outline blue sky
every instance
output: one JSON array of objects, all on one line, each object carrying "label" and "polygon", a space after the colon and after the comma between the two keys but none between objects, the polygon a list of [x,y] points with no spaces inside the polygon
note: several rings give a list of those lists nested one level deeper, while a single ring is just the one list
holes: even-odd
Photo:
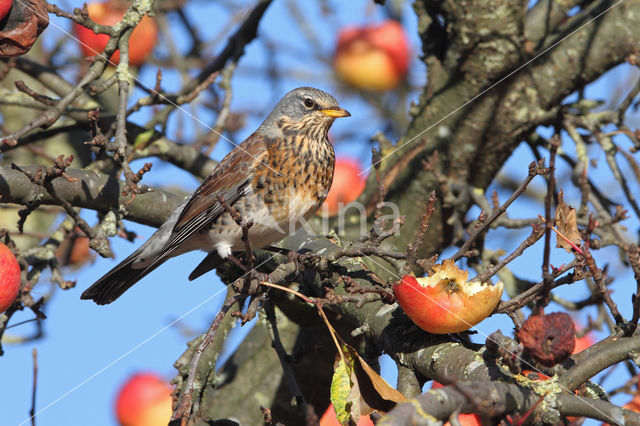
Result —
[{"label": "blue sky", "polygon": [[[0,391],[0,400],[4,401],[3,424],[19,424],[27,419],[30,406],[32,370],[31,350],[37,346],[39,370],[37,404],[39,426],[69,424],[114,425],[113,405],[117,388],[135,371],[154,371],[170,380],[175,374],[172,364],[181,355],[192,336],[184,330],[199,333],[206,329],[222,302],[226,290],[215,274],[210,273],[190,283],[185,278],[202,257],[202,253],[191,253],[167,262],[113,304],[103,307],[79,299],[82,291],[138,246],[153,232],[153,228],[127,223],[141,237],[133,244],[118,238],[112,241],[117,260],[98,259],[89,267],[76,271],[67,271],[65,279],[77,279],[77,288],[57,292],[46,308],[48,319],[43,323],[45,334],[41,340],[20,345],[5,344],[5,354],[0,360],[0,371],[5,382]],[[337,121],[333,129],[338,154],[359,158],[364,167],[369,163],[370,150],[368,140],[381,127],[380,120],[372,119],[372,110],[362,98],[341,91],[334,81],[326,59],[330,57],[338,28],[345,25],[380,21],[382,14],[370,1],[359,0],[350,2],[327,2],[339,11],[334,20],[321,18],[317,1],[300,2],[300,7],[318,31],[318,47],[311,49],[292,20],[286,1],[275,1],[266,14],[259,31],[261,38],[249,46],[233,79],[234,91],[232,110],[251,111],[247,124],[235,137],[238,143],[251,133],[279,98],[290,89],[303,85],[315,86],[333,93],[354,117]],[[230,17],[215,4],[199,1],[187,7],[186,12],[205,41],[218,34]],[[613,296],[625,317],[631,313],[630,296],[636,287],[632,278],[622,267],[615,251],[607,249],[597,253],[598,262],[611,264],[612,275],[620,281]],[[196,178],[170,165],[155,162],[154,169],[145,176],[144,184],[177,185],[190,192],[199,184]],[[539,243],[511,265],[523,278],[538,280],[543,246]],[[425,69],[415,57],[419,49],[415,20],[409,6],[403,9],[404,24],[410,37],[415,53],[411,69],[411,80],[417,87],[423,82]],[[503,248],[507,252],[526,236],[527,231],[499,231],[486,238],[489,248]],[[587,90],[588,95],[606,97],[615,82],[625,81],[630,67],[622,66]],[[523,179],[532,157],[527,148],[520,147],[504,168],[504,172]],[[504,315],[488,319],[477,327],[476,342],[499,328],[506,334],[512,331],[511,321]],[[173,132],[181,119],[187,122],[186,139],[205,128],[188,116],[195,111],[187,108],[174,114],[169,129]],[[531,217],[533,211],[543,214],[541,205],[523,200],[508,211],[512,217]],[[44,36],[50,44],[69,27],[67,21],[53,17]],[[275,85],[268,79],[267,70],[272,59],[292,74]],[[558,294],[576,301],[587,294],[583,283],[559,289]],[[177,89],[181,81],[176,72],[165,72],[163,86]],[[156,66],[143,68],[140,79],[149,86],[154,85]],[[188,47],[178,21],[170,21],[176,29],[174,40],[181,50]],[[274,58],[264,52],[264,38],[282,43]],[[571,259],[563,250],[557,249],[552,252],[552,263],[557,266]],[[232,146],[222,140],[211,155],[219,160]],[[197,118],[210,126],[215,121],[215,115],[198,108]],[[395,366],[383,361],[383,374],[395,385]],[[9,330],[9,335],[28,335],[34,327],[29,324]],[[609,178],[601,153],[598,175],[605,184]],[[579,195],[567,186],[565,200],[574,204]],[[45,276],[33,292],[37,295],[46,292],[48,284]],[[13,322],[30,319],[29,311],[15,314]],[[625,222],[631,235],[639,228],[636,220]],[[78,55],[76,47],[71,40],[64,54]],[[610,385],[625,379],[622,375],[615,374],[605,383]],[[59,4],[67,10],[80,6],[80,1]],[[134,117],[143,124],[149,116],[144,111]],[[83,215],[93,223],[96,215],[86,211]],[[615,201],[623,201],[621,194],[610,192]],[[532,186],[540,188],[543,181],[538,178]],[[560,174],[569,172],[561,162]],[[167,44],[161,41],[158,48],[162,51]],[[627,397],[619,397],[613,401],[624,401]],[[216,45],[211,52],[219,51],[220,45]],[[564,143],[570,153],[571,143]],[[577,319],[585,324],[586,316]],[[502,201],[509,195],[500,194]]]}]

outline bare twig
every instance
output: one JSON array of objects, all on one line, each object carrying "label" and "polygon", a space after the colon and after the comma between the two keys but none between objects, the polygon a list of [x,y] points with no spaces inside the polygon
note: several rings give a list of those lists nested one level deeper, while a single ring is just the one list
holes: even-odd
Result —
[{"label": "bare twig", "polygon": [[33,348],[32,354],[33,360],[33,378],[32,389],[31,408],[29,412],[32,426],[35,426],[35,421],[36,409],[35,411],[36,403],[37,377],[38,372],[37,353],[37,349]]},{"label": "bare twig", "polygon": [[33,98],[35,100],[47,106],[51,107],[56,105],[57,101],[47,96],[40,94],[33,90],[28,87],[22,80],[19,80],[14,83],[17,89]]},{"label": "bare twig", "polygon": [[196,86],[207,79],[213,73],[222,70],[229,59],[237,61],[243,55],[245,46],[251,42],[257,35],[258,26],[264,14],[273,0],[260,0],[248,15],[246,19],[238,29],[228,40],[226,45],[222,51],[213,61],[203,68],[199,75],[194,79],[192,83],[184,88],[186,92],[190,91]]},{"label": "bare twig", "polygon": [[496,220],[504,213],[507,209],[526,189],[535,176],[548,173],[548,169],[543,168],[543,162],[542,160],[537,163],[533,161],[529,166],[529,171],[528,175],[522,183],[505,202],[497,209],[492,212],[491,216],[484,221],[480,227],[476,228],[463,245],[451,258],[455,261],[457,261],[467,253],[472,244],[478,237],[482,233]]},{"label": "bare twig", "polygon": [[[16,169],[28,177],[31,182],[44,188],[47,192],[57,203],[63,207],[66,212],[90,239],[90,246],[104,257],[109,257],[112,255],[108,244],[103,241],[80,215],[72,203],[58,196],[52,181],[59,177],[63,178],[69,182],[73,182],[78,180],[66,174],[65,170],[70,165],[73,160],[73,154],[65,159],[61,154],[56,160],[54,166],[44,168],[42,166],[37,169],[35,173],[24,170],[12,163],[12,168]],[[32,206],[28,206],[27,214],[40,204],[36,201]],[[26,220],[26,216],[22,215],[22,223]]]},{"label": "bare twig", "polygon": [[205,349],[213,340],[217,330],[223,318],[237,300],[238,296],[232,296],[227,299],[219,312],[214,319],[199,345],[194,353],[190,366],[186,386],[181,398],[172,415],[171,422],[180,419],[183,426],[187,424],[191,411],[193,400],[192,395],[194,391],[196,372],[200,359]]},{"label": "bare twig", "polygon": [[545,228],[540,225],[542,224],[534,224],[532,227],[532,231],[529,237],[522,242],[514,251],[492,267],[488,269],[471,280],[474,281],[486,282],[501,269],[516,258],[520,256],[526,249],[536,243],[545,233]]},{"label": "bare twig", "polygon": [[634,245],[630,245],[628,253],[628,258],[633,270],[636,283],[636,293],[632,296],[633,308],[633,312],[632,319],[627,324],[624,331],[626,336],[631,336],[634,334],[640,319],[640,256],[638,252],[638,247]]},{"label": "bare twig", "polygon": [[237,62],[233,61],[226,66],[222,72],[222,80],[219,85],[219,86],[225,90],[224,98],[213,129],[211,132],[211,136],[206,142],[208,146],[204,154],[209,156],[215,147],[227,124],[230,112],[231,103],[233,95],[233,91],[231,83],[231,79],[236,68]]},{"label": "bare twig", "polygon": [[543,285],[543,293],[542,297],[539,301],[538,307],[543,308],[549,304],[551,285],[553,282],[553,277],[549,270],[551,246],[551,232],[553,225],[553,219],[551,216],[551,209],[552,203],[555,193],[555,164],[556,156],[560,143],[560,138],[556,133],[550,140],[550,144],[549,151],[550,155],[549,166],[549,173],[547,191],[545,198],[545,235],[543,259],[542,269]]},{"label": "bare twig", "polygon": [[624,323],[624,319],[620,313],[615,302],[612,299],[606,286],[605,281],[606,277],[603,271],[597,265],[594,258],[591,254],[587,244],[583,244],[584,260],[588,269],[590,271],[596,286],[598,293],[609,309],[617,325],[621,327]]},{"label": "bare twig", "polygon": [[[8,147],[14,147],[19,145],[19,139],[33,130],[37,128],[47,128],[57,121],[64,112],[68,106],[82,94],[89,84],[101,76],[106,66],[106,62],[102,60],[93,63],[77,85],[57,102],[55,106],[52,107],[42,114],[36,119],[11,135],[9,135],[1,140],[0,151],[4,151]],[[105,53],[109,52],[113,53],[118,46],[112,37],[105,48]]]},{"label": "bare twig", "polygon": [[407,246],[406,255],[406,263],[401,272],[404,275],[408,273],[415,265],[417,257],[417,253],[423,242],[430,223],[431,216],[435,210],[436,195],[435,190],[430,194],[426,211],[421,218],[420,226],[416,232],[413,242]]},{"label": "bare twig", "polygon": [[[541,281],[528,289],[517,296],[507,301],[501,301],[493,312],[495,313],[506,313],[514,311],[523,307],[535,299],[545,283]],[[576,281],[573,273],[555,280],[551,287],[553,288]],[[575,260],[553,271],[553,275],[557,277],[576,267],[577,262]]]},{"label": "bare twig", "polygon": [[617,110],[617,125],[621,127],[624,123],[625,114],[628,108],[629,108],[640,91],[640,78],[639,76],[636,82],[623,101],[619,106]]}]

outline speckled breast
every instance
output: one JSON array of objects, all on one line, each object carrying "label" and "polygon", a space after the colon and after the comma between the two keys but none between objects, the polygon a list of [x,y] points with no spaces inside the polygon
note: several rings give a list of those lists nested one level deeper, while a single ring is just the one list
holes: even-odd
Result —
[{"label": "speckled breast", "polygon": [[[333,177],[335,157],[332,145],[325,136],[313,143],[297,141],[295,136],[268,143],[269,154],[267,161],[256,164],[250,193],[240,199],[234,206],[243,217],[254,221],[249,233],[254,250],[278,241],[296,230],[321,206],[329,191]],[[233,251],[244,250],[240,241],[241,231],[226,212],[214,223],[211,233],[215,240],[223,239],[229,242]]]}]

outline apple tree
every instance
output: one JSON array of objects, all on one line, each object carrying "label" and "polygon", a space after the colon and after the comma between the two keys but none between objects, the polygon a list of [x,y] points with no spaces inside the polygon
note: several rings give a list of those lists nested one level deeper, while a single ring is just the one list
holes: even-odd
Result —
[{"label": "apple tree", "polygon": [[[114,239],[135,239],[131,222],[159,227],[186,195],[169,181],[150,186],[151,158],[203,180],[215,168],[223,139],[232,139],[270,109],[261,103],[302,84],[327,88],[345,107],[356,106],[353,125],[333,136],[339,153],[341,140],[355,141],[368,176],[362,190],[358,176],[333,183],[342,208],[322,212],[272,249],[248,251],[241,256],[242,266],[224,263],[215,273],[228,286],[222,307],[175,363],[173,418],[175,424],[213,424],[226,418],[244,424],[316,424],[332,402],[339,421],[350,425],[363,414],[384,425],[457,423],[462,413],[478,424],[578,424],[590,418],[611,424],[640,424],[639,404],[630,402],[637,391],[640,306],[639,204],[638,55],[640,44],[640,0],[487,1],[389,0],[356,2],[261,0],[243,2],[170,0],[111,1],[72,9],[62,2],[16,0],[0,25],[1,98],[0,189],[2,240],[18,258],[22,277],[20,294],[0,319],[0,337],[18,311],[28,309],[42,326],[52,293],[63,299],[77,283],[67,278],[70,268],[86,268],[90,256],[111,257]],[[218,362],[233,327],[253,321],[255,325],[230,356]],[[36,43],[48,20],[73,30]],[[397,370],[397,380],[389,385],[379,374],[382,355]],[[201,9],[224,14],[228,22],[213,31]],[[233,96],[242,93],[253,101],[243,109],[234,107]],[[44,297],[33,296],[48,279],[56,284]],[[474,328],[489,316],[493,329]],[[250,236],[250,226],[239,217],[238,224]],[[581,347],[585,334],[599,339]],[[431,391],[430,380],[445,385]]]}]

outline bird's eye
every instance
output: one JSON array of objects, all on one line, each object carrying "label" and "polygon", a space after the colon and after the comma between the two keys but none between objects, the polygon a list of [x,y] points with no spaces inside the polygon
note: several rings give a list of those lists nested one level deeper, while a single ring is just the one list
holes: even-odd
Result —
[{"label": "bird's eye", "polygon": [[305,98],[303,102],[305,106],[305,107],[309,108],[309,109],[314,107],[315,105],[314,101],[312,99],[308,98]]}]

